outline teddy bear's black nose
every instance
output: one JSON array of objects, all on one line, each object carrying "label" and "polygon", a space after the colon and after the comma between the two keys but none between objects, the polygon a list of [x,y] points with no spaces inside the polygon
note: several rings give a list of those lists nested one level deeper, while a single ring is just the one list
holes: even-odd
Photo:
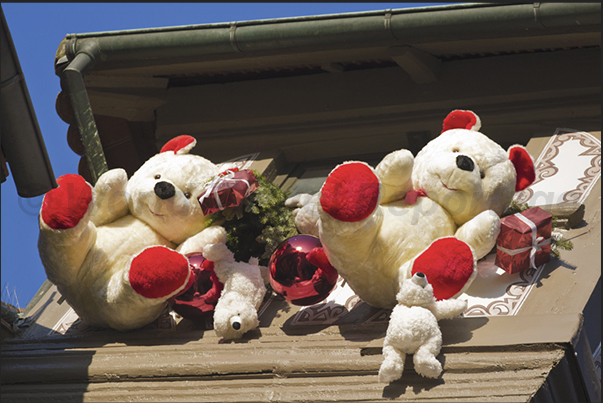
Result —
[{"label": "teddy bear's black nose", "polygon": [[466,171],[473,171],[474,167],[474,163],[471,158],[468,157],[464,155],[458,155],[456,158],[456,163],[458,167],[459,168]]},{"label": "teddy bear's black nose", "polygon": [[160,198],[164,200],[168,199],[174,196],[175,194],[175,189],[173,185],[167,182],[163,181],[156,183],[154,190],[155,194]]}]

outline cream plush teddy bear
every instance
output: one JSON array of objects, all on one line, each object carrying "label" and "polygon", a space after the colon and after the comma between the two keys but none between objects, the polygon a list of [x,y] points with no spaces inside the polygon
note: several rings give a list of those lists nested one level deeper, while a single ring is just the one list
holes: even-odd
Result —
[{"label": "cream plush teddy bear", "polygon": [[437,322],[441,319],[449,319],[463,313],[467,306],[467,302],[454,299],[436,301],[432,287],[423,273],[417,272],[410,278],[402,282],[397,297],[398,304],[392,311],[383,347],[383,360],[378,376],[380,382],[388,383],[398,379],[402,376],[406,354],[414,354],[413,359],[415,371],[425,377],[436,378],[442,373],[442,366],[436,358],[441,349],[442,341],[442,334]]},{"label": "cream plush teddy bear", "polygon": [[240,339],[244,333],[259,326],[258,315],[257,311],[261,304],[266,293],[265,282],[257,258],[251,258],[249,263],[236,262],[233,254],[224,243],[207,245],[202,255],[207,259],[214,262],[214,272],[219,280],[224,286],[220,297],[214,309],[214,328],[217,335],[225,339]]},{"label": "cream plush teddy bear", "polygon": [[319,236],[330,262],[360,298],[375,307],[388,308],[395,306],[400,283],[417,272],[424,272],[429,278],[437,300],[457,297],[469,286],[476,273],[476,260],[488,253],[494,245],[500,230],[500,218],[515,193],[531,184],[535,177],[532,159],[523,147],[516,145],[507,151],[478,131],[481,125],[479,117],[474,112],[457,110],[450,113],[444,121],[442,133],[426,145],[415,157],[407,150],[398,150],[387,155],[374,169],[364,162],[347,162],[338,166],[331,172],[317,195],[299,195],[288,200],[287,205],[296,207],[296,222],[301,232],[313,233]]},{"label": "cream plush teddy bear", "polygon": [[227,238],[225,230],[219,226],[205,227],[206,220],[198,200],[207,185],[218,173],[218,167],[206,159],[189,153],[196,143],[193,137],[184,135],[177,137],[166,143],[161,152],[148,160],[128,179],[124,169],[112,169],[101,176],[93,188],[80,175],[64,175],[57,180],[59,187],[45,194],[39,218],[39,252],[48,277],[83,321],[91,325],[126,330],[142,327],[157,318],[165,307],[168,299],[184,291],[192,284],[193,276],[186,255],[203,252],[209,244],[224,244]]}]

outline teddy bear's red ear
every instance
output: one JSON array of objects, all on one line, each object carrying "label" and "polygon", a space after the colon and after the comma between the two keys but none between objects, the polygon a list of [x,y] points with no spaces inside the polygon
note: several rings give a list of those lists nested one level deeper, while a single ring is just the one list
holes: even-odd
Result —
[{"label": "teddy bear's red ear", "polygon": [[161,149],[161,153],[165,152],[172,151],[176,154],[185,154],[189,152],[196,144],[196,139],[189,135],[181,135],[172,139],[165,144]]},{"label": "teddy bear's red ear", "polygon": [[455,129],[464,129],[468,130],[477,131],[481,128],[481,122],[479,116],[472,111],[466,110],[454,110],[444,119],[443,124],[443,128],[442,133],[448,130]]},{"label": "teddy bear's red ear", "polygon": [[535,178],[535,168],[531,157],[525,148],[519,145],[515,145],[509,148],[509,157],[515,168],[517,176],[516,177],[516,185],[515,190],[520,191],[526,188],[534,182]]}]

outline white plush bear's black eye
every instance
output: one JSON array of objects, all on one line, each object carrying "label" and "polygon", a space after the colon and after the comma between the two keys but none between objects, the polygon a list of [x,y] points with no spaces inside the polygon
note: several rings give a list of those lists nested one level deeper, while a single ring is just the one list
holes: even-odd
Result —
[{"label": "white plush bear's black eye", "polygon": [[485,173],[482,171],[480,171],[480,175],[481,179],[484,179],[485,177]]},{"label": "white plush bear's black eye", "polygon": [[188,199],[192,196],[191,193],[187,192],[186,193],[185,191],[184,196]]},{"label": "white plush bear's black eye", "polygon": [[158,180],[159,179],[161,178],[161,175],[159,174],[155,175],[154,178]]}]

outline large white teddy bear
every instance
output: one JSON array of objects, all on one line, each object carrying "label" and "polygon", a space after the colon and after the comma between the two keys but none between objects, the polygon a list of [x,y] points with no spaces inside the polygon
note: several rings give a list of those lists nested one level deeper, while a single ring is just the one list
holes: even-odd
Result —
[{"label": "large white teddy bear", "polygon": [[425,377],[436,378],[442,373],[442,365],[436,358],[442,347],[442,334],[437,322],[441,319],[449,319],[461,314],[467,308],[467,302],[455,299],[436,301],[433,293],[433,289],[424,273],[418,272],[403,282],[397,295],[398,305],[393,309],[383,346],[383,360],[378,376],[380,382],[388,383],[398,379],[402,376],[406,354],[414,354],[413,359],[415,371]]},{"label": "large white teddy bear", "polygon": [[500,230],[500,216],[511,201],[514,193],[530,185],[535,177],[533,162],[526,150],[517,144],[507,151],[478,131],[481,125],[479,117],[474,112],[457,110],[445,117],[442,133],[426,145],[415,157],[407,150],[398,150],[387,155],[374,169],[363,162],[347,162],[338,166],[331,172],[317,195],[299,195],[288,200],[287,205],[296,207],[296,222],[301,232],[318,234],[330,262],[360,298],[375,307],[390,308],[395,307],[399,284],[417,272],[424,272],[429,278],[437,300],[457,297],[469,286],[476,273],[476,260],[486,255],[494,245]]},{"label": "large white teddy bear", "polygon": [[[192,285],[193,277],[187,256],[204,252],[208,245],[225,244],[227,238],[226,231],[220,226],[205,227],[206,217],[203,213],[198,199],[206,190],[205,186],[219,173],[216,165],[201,156],[189,154],[196,142],[193,137],[184,135],[175,138],[165,144],[160,153],[149,159],[128,179],[124,169],[112,169],[102,175],[93,188],[80,175],[64,175],[57,180],[59,187],[45,194],[39,218],[39,252],[48,277],[83,321],[91,325],[126,330],[142,327],[157,318],[166,306],[168,299],[179,294]],[[259,273],[257,265],[242,264],[251,267]]]}]

